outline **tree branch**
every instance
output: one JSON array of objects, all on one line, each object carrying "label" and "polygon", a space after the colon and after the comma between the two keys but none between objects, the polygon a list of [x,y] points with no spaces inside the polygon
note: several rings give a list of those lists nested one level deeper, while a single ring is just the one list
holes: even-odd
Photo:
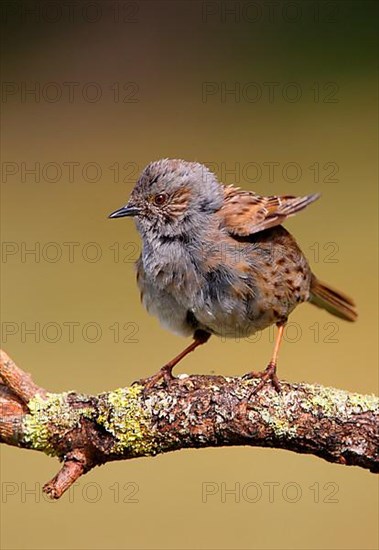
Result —
[{"label": "tree branch", "polygon": [[379,473],[379,398],[315,385],[281,383],[282,390],[279,395],[269,383],[257,394],[251,395],[252,390],[259,381],[217,376],[180,376],[168,388],[164,382],[153,388],[136,385],[92,396],[71,392],[58,394],[50,393],[34,384],[30,376],[17,367],[4,351],[0,354],[0,442],[24,448],[37,450],[59,458],[63,463],[61,470],[44,488],[45,493],[57,499],[81,476],[93,468],[106,462],[154,455],[179,449],[241,445],[281,448],[300,453],[313,454],[330,462],[361,467]]}]

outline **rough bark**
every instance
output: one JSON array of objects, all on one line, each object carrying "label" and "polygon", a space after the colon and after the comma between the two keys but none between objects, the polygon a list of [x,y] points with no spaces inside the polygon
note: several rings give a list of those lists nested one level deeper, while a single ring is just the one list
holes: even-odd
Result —
[{"label": "rough bark", "polygon": [[149,456],[180,449],[240,445],[271,447],[315,455],[330,462],[361,467],[379,473],[379,398],[315,385],[282,383],[280,394],[269,384],[252,396],[252,390],[259,381],[217,376],[183,376],[176,379],[167,387],[164,382],[153,388],[137,385],[91,396],[72,392],[58,394],[50,393],[34,384],[30,376],[17,367],[4,351],[0,354],[0,441],[10,445],[37,450],[58,458],[64,463],[58,474],[44,486],[44,491],[54,498],[58,498],[82,475],[96,466],[110,461]]}]

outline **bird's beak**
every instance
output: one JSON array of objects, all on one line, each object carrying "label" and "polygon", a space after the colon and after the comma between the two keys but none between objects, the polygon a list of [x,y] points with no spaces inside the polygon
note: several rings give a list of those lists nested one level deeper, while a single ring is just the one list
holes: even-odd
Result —
[{"label": "bird's beak", "polygon": [[127,204],[123,207],[111,213],[108,217],[111,218],[116,218],[132,216],[136,216],[140,212],[139,208]]}]

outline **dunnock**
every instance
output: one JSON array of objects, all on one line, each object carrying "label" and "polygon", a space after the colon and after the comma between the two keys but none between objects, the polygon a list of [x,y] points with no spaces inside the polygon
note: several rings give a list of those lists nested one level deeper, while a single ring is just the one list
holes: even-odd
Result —
[{"label": "dunnock", "polygon": [[276,372],[277,358],[285,324],[289,315],[299,303],[308,301],[345,320],[354,321],[357,317],[353,300],[319,281],[312,273],[308,263],[293,237],[280,225],[290,216],[295,214],[319,198],[318,193],[302,197],[286,196],[261,196],[253,192],[220,184],[214,174],[202,164],[180,160],[164,159],[149,164],[142,173],[132,192],[128,204],[111,214],[110,218],[133,216],[142,238],[142,252],[137,264],[137,280],[143,304],[150,313],[157,316],[165,327],[183,336],[193,335],[194,341],[146,382],[151,386],[163,377],[168,384],[173,378],[172,369],[183,357],[208,340],[212,334],[224,337],[242,337],[250,335],[275,323],[278,331],[271,361],[265,371],[258,373],[249,373],[247,377],[260,376],[261,382],[254,388],[257,392],[269,378],[279,388]]}]

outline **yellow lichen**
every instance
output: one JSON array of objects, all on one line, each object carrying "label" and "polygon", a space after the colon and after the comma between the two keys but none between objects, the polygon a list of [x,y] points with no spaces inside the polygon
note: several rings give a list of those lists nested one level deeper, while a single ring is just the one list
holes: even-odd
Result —
[{"label": "yellow lichen", "polygon": [[156,454],[157,443],[152,433],[151,426],[151,419],[149,413],[142,407],[141,396],[142,386],[135,385],[129,388],[121,388],[106,394],[100,413],[97,417],[96,421],[104,427],[107,431],[113,435],[116,440],[113,450],[115,453],[128,452],[134,455],[149,455]]},{"label": "yellow lichen", "polygon": [[56,454],[49,438],[49,425],[55,425],[60,427],[64,431],[70,430],[77,426],[80,419],[80,415],[84,411],[71,409],[66,400],[67,393],[58,394],[48,393],[45,398],[38,395],[31,399],[28,404],[29,414],[25,416],[23,423],[23,437],[25,442],[32,448],[36,450],[40,450],[50,455]]},{"label": "yellow lichen", "polygon": [[358,413],[371,412],[379,414],[379,398],[373,395],[361,395],[354,393],[352,394],[345,391],[327,387],[317,386],[309,386],[311,393],[309,396],[309,401],[312,406],[320,408],[324,416],[329,417],[338,416],[342,418]]},{"label": "yellow lichen", "polygon": [[354,393],[349,395],[349,403],[352,407],[356,408],[361,412],[375,412],[379,414],[379,400],[377,396],[373,395],[362,395]]},{"label": "yellow lichen", "polygon": [[37,394],[28,404],[29,413],[25,418],[23,424],[24,440],[31,448],[42,451],[50,455],[55,455],[56,453],[50,439],[49,426],[58,426],[62,435],[78,426],[82,418],[90,419],[105,428],[116,439],[112,450],[116,453],[129,452],[134,455],[148,455],[155,454],[157,446],[156,441],[153,437],[150,425],[150,413],[142,408],[141,395],[142,386],[135,385],[129,388],[119,389],[99,396],[98,406],[95,410],[87,407],[72,407],[67,401],[67,393],[57,394],[47,394],[46,399]]},{"label": "yellow lichen", "polygon": [[[267,426],[271,428],[276,437],[282,436],[291,437],[296,436],[296,428],[293,424],[297,417],[299,404],[303,412],[320,415],[326,418],[339,418],[344,421],[357,414],[369,412],[379,415],[379,398],[373,395],[366,395],[352,394],[343,390],[315,385],[300,384],[292,389],[278,393],[272,389],[268,388],[270,392],[269,405],[266,409],[254,408],[254,400],[250,399],[250,405],[255,412],[248,415],[253,422],[257,413]],[[305,390],[299,394],[298,389]]]},{"label": "yellow lichen", "polygon": [[290,420],[285,416],[285,412],[282,410],[282,417],[274,411],[270,408],[260,410],[259,413],[263,421],[272,431],[275,437],[294,437],[296,434],[296,427],[291,425]]}]

